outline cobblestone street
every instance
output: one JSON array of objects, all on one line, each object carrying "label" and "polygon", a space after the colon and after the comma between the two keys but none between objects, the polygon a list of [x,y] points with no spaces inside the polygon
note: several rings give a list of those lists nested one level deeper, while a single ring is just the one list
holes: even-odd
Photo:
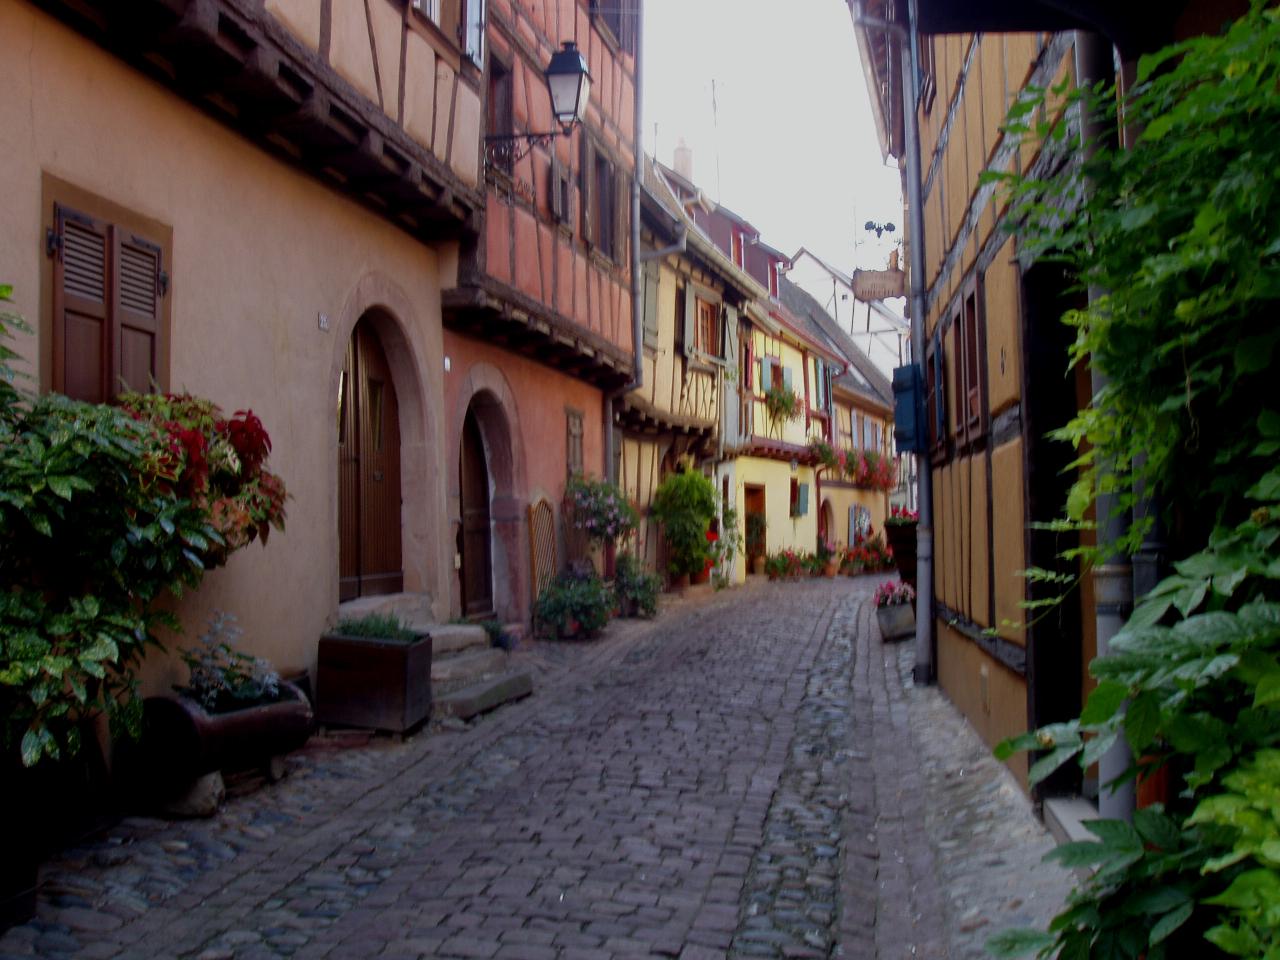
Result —
[{"label": "cobblestone street", "polygon": [[401,743],[379,740],[347,749],[310,747],[291,758],[287,780],[230,801],[213,821],[172,823],[136,817],[44,866],[39,919],[0,936],[0,957],[366,958],[457,957],[551,958],[724,957],[968,958],[982,956],[985,937],[1009,925],[1045,923],[1070,887],[1066,874],[1039,861],[1051,843],[1019,790],[937,691],[911,687],[911,646],[881,643],[870,601],[873,577],[760,584],[673,603],[652,625],[620,621],[601,642],[578,646],[534,644],[520,655],[538,674],[535,696],[457,732],[434,730]]}]

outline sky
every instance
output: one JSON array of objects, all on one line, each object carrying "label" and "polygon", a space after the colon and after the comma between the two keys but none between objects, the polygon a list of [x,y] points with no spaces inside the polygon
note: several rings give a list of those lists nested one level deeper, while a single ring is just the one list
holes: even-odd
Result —
[{"label": "sky", "polygon": [[884,267],[891,248],[888,235],[881,242],[863,228],[868,220],[894,223],[901,237],[902,207],[898,171],[882,161],[847,3],[842,0],[790,0],[782,4],[760,0],[644,0],[643,134],[645,151],[670,166],[679,137],[693,149],[693,180],[709,195],[760,229],[763,241],[790,256],[803,246],[842,270]]}]

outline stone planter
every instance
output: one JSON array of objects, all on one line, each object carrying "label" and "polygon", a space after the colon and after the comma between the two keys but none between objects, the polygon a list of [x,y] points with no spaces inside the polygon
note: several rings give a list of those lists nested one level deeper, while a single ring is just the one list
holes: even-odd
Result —
[{"label": "stone planter", "polygon": [[318,722],[399,732],[410,730],[429,717],[432,702],[431,681],[432,641],[425,633],[409,643],[385,639],[357,637],[331,633],[321,637],[318,648],[316,713]]},{"label": "stone planter", "polygon": [[167,801],[189,789],[198,778],[215,771],[267,768],[273,759],[303,746],[315,726],[312,708],[303,692],[292,683],[281,681],[279,700],[222,712],[208,712],[199,702],[180,695],[150,697],[144,702],[143,731],[140,746],[141,773],[147,782],[146,794],[148,801]]},{"label": "stone planter", "polygon": [[895,564],[901,580],[916,588],[917,566],[917,523],[897,524],[887,523],[883,526],[887,543],[892,550]]},{"label": "stone planter", "polygon": [[904,603],[878,607],[876,613],[882,639],[888,641],[905,639],[915,634],[915,621],[914,608],[912,604]]}]

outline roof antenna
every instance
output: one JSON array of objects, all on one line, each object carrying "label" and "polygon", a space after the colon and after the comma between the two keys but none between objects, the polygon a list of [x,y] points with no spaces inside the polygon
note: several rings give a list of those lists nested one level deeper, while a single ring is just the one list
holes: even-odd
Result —
[{"label": "roof antenna", "polygon": [[716,81],[714,76],[711,81],[711,100],[713,119],[714,144],[716,167],[717,193],[717,204],[720,204],[722,198],[721,191],[720,157],[718,135],[718,111],[716,93]]}]

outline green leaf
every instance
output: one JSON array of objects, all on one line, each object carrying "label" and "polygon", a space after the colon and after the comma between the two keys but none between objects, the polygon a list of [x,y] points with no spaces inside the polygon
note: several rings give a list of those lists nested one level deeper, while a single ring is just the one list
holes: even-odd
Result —
[{"label": "green leaf", "polygon": [[1106,680],[1098,684],[1090,695],[1080,716],[1080,723],[1087,725],[1100,724],[1112,718],[1121,708],[1129,695],[1129,690],[1125,685],[1114,681]]},{"label": "green leaf", "polygon": [[1182,835],[1177,822],[1163,813],[1152,808],[1143,808],[1134,811],[1133,818],[1134,828],[1145,843],[1164,851],[1173,851],[1181,845]]},{"label": "green leaf", "polygon": [[1161,721],[1161,713],[1156,696],[1148,691],[1137,695],[1129,704],[1125,713],[1124,735],[1135,755],[1141,755],[1154,740]]},{"label": "green leaf", "polygon": [[1194,908],[1194,903],[1187,902],[1166,914],[1151,928],[1148,943],[1152,946],[1159,944],[1180,927],[1190,918]]},{"label": "green leaf", "polygon": [[1034,786],[1050,775],[1062,765],[1081,751],[1082,745],[1078,744],[1058,747],[1032,765],[1028,773],[1028,781],[1030,785]]},{"label": "green leaf", "polygon": [[1045,932],[1026,928],[1003,931],[989,938],[986,942],[986,950],[996,958],[1015,958],[1049,949],[1054,945],[1056,939]]}]

